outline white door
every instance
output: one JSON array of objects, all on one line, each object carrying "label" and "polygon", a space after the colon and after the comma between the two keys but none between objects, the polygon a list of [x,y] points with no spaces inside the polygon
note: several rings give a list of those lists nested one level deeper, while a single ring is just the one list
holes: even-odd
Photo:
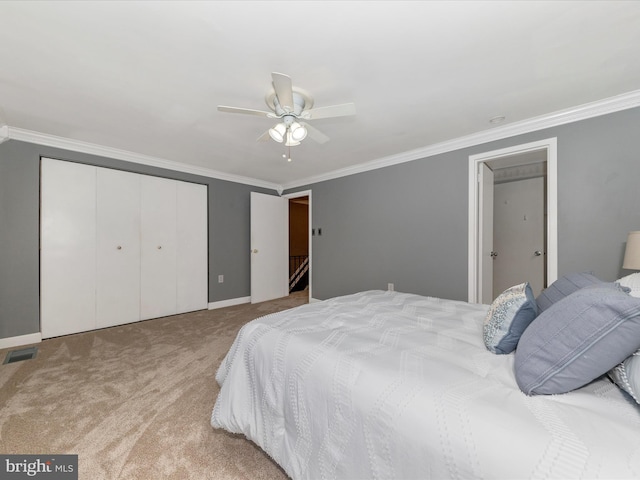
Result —
[{"label": "white door", "polygon": [[494,298],[507,288],[525,282],[529,282],[535,296],[539,295],[544,285],[545,242],[544,235],[544,177],[523,180],[498,184],[494,186],[494,249],[498,254],[494,261]]},{"label": "white door", "polygon": [[96,295],[96,322],[98,329],[140,320],[140,175],[111,169],[97,168],[97,252]]},{"label": "white door", "polygon": [[251,192],[251,304],[288,296],[288,199],[282,197]]},{"label": "white door", "polygon": [[479,231],[479,242],[480,276],[478,284],[479,289],[479,293],[478,297],[483,304],[491,304],[493,300],[493,263],[494,259],[493,244],[493,233],[494,175],[492,170],[484,163],[480,163],[479,166]]},{"label": "white door", "polygon": [[41,159],[41,241],[40,276],[41,333],[44,339],[94,329],[96,321],[95,305],[96,275],[96,167],[48,159]]},{"label": "white door", "polygon": [[208,307],[208,255],[207,186],[182,182],[177,182],[177,301],[177,313],[181,313],[204,309]]},{"label": "white door", "polygon": [[141,320],[175,314],[177,310],[176,301],[176,277],[177,269],[176,246],[176,181],[155,177],[141,176],[141,292],[140,303]]}]

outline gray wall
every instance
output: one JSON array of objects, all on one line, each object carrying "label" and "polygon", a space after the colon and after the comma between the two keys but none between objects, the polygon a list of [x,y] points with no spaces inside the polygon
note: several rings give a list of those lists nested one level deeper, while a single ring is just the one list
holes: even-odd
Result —
[{"label": "gray wall", "polygon": [[[367,289],[386,289],[387,283],[393,282],[397,290],[466,301],[467,293],[468,156],[474,154],[552,137],[558,138],[558,209],[559,275],[575,271],[591,271],[604,280],[613,280],[631,272],[620,269],[627,233],[640,227],[640,108],[629,110],[372,171],[306,186],[294,190],[312,189],[313,228],[322,227],[322,236],[313,236],[313,296],[322,299]],[[209,302],[250,296],[249,221],[250,191],[273,193],[259,188],[11,140],[0,145],[0,339],[39,331],[38,231],[39,227],[39,157],[44,156],[209,184]],[[225,283],[217,284],[218,274],[225,274]]]},{"label": "gray wall", "polygon": [[592,271],[601,279],[610,281],[632,272],[620,269],[627,233],[640,228],[640,108],[620,112],[434,156],[428,158],[305,186],[288,191],[312,189],[312,227],[322,228],[322,236],[313,236],[313,297],[322,299],[367,289],[386,289],[389,282],[394,283],[396,290],[459,300],[467,300],[468,251],[468,164],[470,155],[553,137],[558,139],[558,219],[559,275],[577,271]]},{"label": "gray wall", "polygon": [[[262,188],[167,170],[54,148],[10,140],[0,145],[0,338],[5,338],[39,332],[39,160],[42,156],[204,184],[208,185],[209,245],[209,302],[245,297],[250,295],[250,192],[275,193]],[[224,284],[216,283],[219,274],[224,274]]]}]

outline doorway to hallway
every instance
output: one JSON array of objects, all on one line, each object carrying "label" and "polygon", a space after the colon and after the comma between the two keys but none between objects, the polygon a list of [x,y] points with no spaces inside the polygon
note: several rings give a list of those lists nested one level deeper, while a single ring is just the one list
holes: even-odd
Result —
[{"label": "doorway to hallway", "polygon": [[545,276],[542,287],[554,281],[557,277],[557,143],[555,138],[469,156],[469,237],[468,294],[469,302],[478,303],[491,303],[494,297],[494,263],[501,253],[494,248],[494,171],[503,168],[511,168],[524,165],[544,165],[542,173],[546,187],[543,200],[546,204],[546,216],[539,230],[544,236],[542,249],[536,247],[531,253],[532,263],[541,263]]},{"label": "doorway to hallway", "polygon": [[309,262],[309,196],[289,198],[289,293],[298,292],[308,290],[310,273]]}]

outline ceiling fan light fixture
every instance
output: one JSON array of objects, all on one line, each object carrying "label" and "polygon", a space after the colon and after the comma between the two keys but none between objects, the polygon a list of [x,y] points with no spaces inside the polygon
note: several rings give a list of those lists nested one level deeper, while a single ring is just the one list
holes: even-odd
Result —
[{"label": "ceiling fan light fixture", "polygon": [[280,123],[270,129],[269,130],[269,134],[273,140],[281,144],[285,138],[285,136],[288,132],[286,127],[284,123]]},{"label": "ceiling fan light fixture", "polygon": [[289,147],[294,146],[296,146],[300,144],[300,141],[295,140],[290,130],[286,132],[286,141],[285,146]]},{"label": "ceiling fan light fixture", "polygon": [[299,142],[303,140],[307,135],[307,131],[304,126],[297,122],[293,122],[290,126],[291,139],[294,141]]}]

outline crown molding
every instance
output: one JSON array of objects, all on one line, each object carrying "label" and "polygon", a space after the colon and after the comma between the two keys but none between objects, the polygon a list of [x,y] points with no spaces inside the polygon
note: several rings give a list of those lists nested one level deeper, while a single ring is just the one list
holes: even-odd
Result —
[{"label": "crown molding", "polygon": [[461,137],[340,169],[323,174],[293,181],[281,185],[248,177],[240,176],[127,151],[4,125],[0,127],[0,144],[7,140],[11,139],[95,155],[222,180],[275,190],[279,193],[286,190],[421,159],[449,152],[544,129],[604,115],[640,106],[640,89],[624,94],[562,110],[468,135]]},{"label": "crown molding", "polygon": [[544,129],[634,108],[640,106],[640,89],[624,94],[562,110],[487,130],[439,143],[389,156],[315,176],[283,184],[284,189],[290,189],[377,169],[421,159],[449,152]]},{"label": "crown molding", "polygon": [[9,140],[8,126],[4,125],[0,126],[0,144],[1,144],[6,141]]},{"label": "crown molding", "polygon": [[3,125],[0,129],[0,142],[10,139],[94,155],[165,169],[233,182],[276,190],[282,187],[278,184],[242,176],[230,174],[202,167],[199,167],[127,151],[81,141],[66,138]]}]

